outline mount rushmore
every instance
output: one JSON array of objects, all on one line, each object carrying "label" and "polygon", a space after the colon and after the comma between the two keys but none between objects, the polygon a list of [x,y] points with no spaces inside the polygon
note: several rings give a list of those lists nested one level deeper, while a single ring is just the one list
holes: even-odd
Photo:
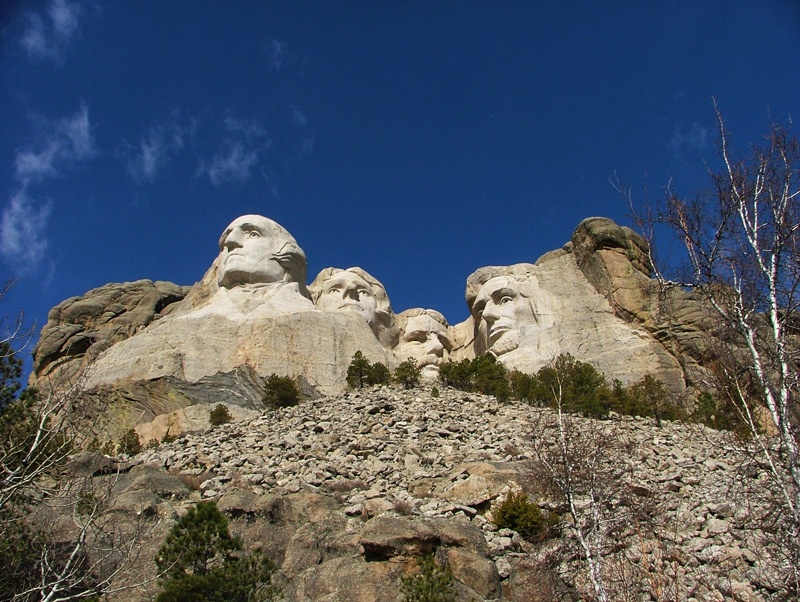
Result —
[{"label": "mount rushmore", "polygon": [[423,368],[424,379],[435,380],[440,363],[490,353],[509,368],[532,373],[566,352],[628,385],[649,374],[663,381],[675,394],[684,391],[702,376],[704,316],[701,305],[679,289],[665,295],[652,278],[647,242],[633,231],[606,218],[588,218],[577,226],[570,242],[531,263],[482,267],[467,277],[465,297],[470,318],[453,326],[436,309],[414,308],[395,314],[388,293],[379,280],[361,268],[325,268],[307,285],[307,257],[294,237],[278,223],[257,214],[236,218],[220,235],[218,256],[199,282],[190,287],[149,280],[103,286],[65,301],[52,309],[35,350],[31,385],[49,389],[76,385],[96,402],[96,410],[115,415],[120,426],[150,421],[157,415],[211,400],[200,384],[214,382],[230,393],[235,404],[256,407],[260,379],[273,373],[295,377],[306,396],[334,395],[346,389],[346,370],[355,351],[390,368],[411,357]]}]

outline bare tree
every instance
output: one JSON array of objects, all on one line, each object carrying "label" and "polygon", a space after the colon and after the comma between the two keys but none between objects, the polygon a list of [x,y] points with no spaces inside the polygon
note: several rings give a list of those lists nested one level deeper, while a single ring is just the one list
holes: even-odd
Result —
[{"label": "bare tree", "polygon": [[655,224],[667,225],[685,248],[688,260],[680,278],[669,280],[657,272],[657,278],[664,287],[687,290],[706,305],[716,325],[711,350],[715,356],[711,373],[717,378],[708,384],[727,400],[746,427],[746,443],[741,449],[768,472],[771,482],[773,531],[783,535],[777,551],[783,558],[786,587],[795,592],[800,588],[800,481],[799,400],[800,268],[800,146],[796,137],[781,125],[772,125],[763,145],[753,147],[748,157],[736,157],[720,109],[714,104],[718,128],[720,166],[709,170],[712,188],[691,197],[681,196],[668,187],[665,202],[661,209],[640,211],[638,221],[645,234],[653,232]]},{"label": "bare tree", "polygon": [[[126,581],[120,577],[135,559],[139,540],[145,529],[144,516],[121,520],[113,505],[112,488],[119,475],[112,470],[101,478],[94,477],[95,465],[86,467],[81,474],[75,474],[72,454],[79,451],[92,428],[76,414],[76,402],[81,391],[80,383],[51,388],[46,392],[26,390],[16,399],[19,377],[13,369],[20,347],[31,339],[20,315],[15,321],[0,320],[4,376],[0,389],[10,401],[0,409],[0,562],[4,563],[4,578],[0,579],[0,598],[14,600],[55,602],[89,598],[110,592]],[[0,293],[0,301],[11,288],[8,284]]]},{"label": "bare tree", "polygon": [[578,554],[585,566],[587,579],[594,598],[604,602],[614,598],[612,589],[607,582],[606,558],[616,538],[615,534],[627,521],[627,508],[618,504],[623,489],[624,456],[624,444],[611,423],[580,418],[565,411],[565,392],[567,375],[554,364],[553,377],[550,383],[554,411],[540,409],[533,418],[535,432],[532,439],[534,451],[533,482],[543,484],[549,493],[553,494],[569,517],[565,524],[578,546]]}]

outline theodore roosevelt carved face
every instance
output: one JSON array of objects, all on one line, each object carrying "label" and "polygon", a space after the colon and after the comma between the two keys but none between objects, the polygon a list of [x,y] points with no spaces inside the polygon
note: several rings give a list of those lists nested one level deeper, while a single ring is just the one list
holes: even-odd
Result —
[{"label": "theodore roosevelt carved face", "polygon": [[234,220],[225,230],[219,239],[219,249],[217,280],[220,287],[229,288],[247,284],[265,284],[283,282],[297,282],[304,283],[306,275],[306,259],[305,255],[292,236],[282,226],[267,218],[256,215],[245,215]]},{"label": "theodore roosevelt carved face", "polygon": [[438,374],[440,365],[447,360],[453,345],[449,335],[447,322],[443,315],[437,311],[428,309],[409,309],[398,315],[398,322],[402,333],[398,345],[395,350],[396,357],[402,361],[411,358],[417,361],[417,365],[423,370],[423,376],[429,379],[434,379]]}]

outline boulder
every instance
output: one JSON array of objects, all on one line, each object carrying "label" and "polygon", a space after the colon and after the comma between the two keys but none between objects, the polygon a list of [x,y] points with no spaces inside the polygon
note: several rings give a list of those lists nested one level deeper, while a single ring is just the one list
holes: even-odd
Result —
[{"label": "boulder", "polygon": [[145,280],[140,280],[133,282],[111,283],[89,291],[82,296],[67,299],[52,309],[48,315],[48,320],[33,351],[34,361],[31,385],[36,385],[40,382],[72,381],[104,350],[134,334],[169,311],[173,305],[185,297],[190,289],[168,282]]}]

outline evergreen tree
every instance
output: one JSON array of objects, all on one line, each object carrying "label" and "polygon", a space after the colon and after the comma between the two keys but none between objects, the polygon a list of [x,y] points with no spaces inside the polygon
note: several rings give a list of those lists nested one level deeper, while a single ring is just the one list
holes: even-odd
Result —
[{"label": "evergreen tree", "polygon": [[370,362],[365,358],[360,350],[355,352],[349,365],[347,371],[347,375],[346,379],[348,384],[351,388],[362,388],[368,384],[371,366]]},{"label": "evergreen tree", "polygon": [[139,437],[134,428],[131,428],[123,435],[118,444],[117,450],[119,454],[136,455],[142,451],[142,445]]},{"label": "evergreen tree", "polygon": [[407,389],[411,389],[417,386],[419,383],[422,370],[417,364],[416,360],[412,358],[408,358],[397,366],[394,373],[394,381],[403,385]]},{"label": "evergreen tree", "polygon": [[212,427],[227,423],[231,421],[232,417],[227,407],[223,404],[217,404],[209,413],[209,423]]},{"label": "evergreen tree", "polygon": [[16,399],[16,394],[20,388],[20,379],[22,375],[22,369],[23,363],[7,340],[0,343],[0,413],[2,413],[6,407]]},{"label": "evergreen tree", "polygon": [[300,392],[294,380],[288,376],[279,376],[273,372],[266,380],[263,401],[266,406],[272,408],[289,407],[299,404]]},{"label": "evergreen tree", "polygon": [[368,385],[381,385],[388,384],[391,379],[391,374],[387,366],[379,362],[370,365],[368,376],[366,383]]},{"label": "evergreen tree", "polygon": [[231,557],[232,552],[241,550],[242,544],[238,537],[232,536],[229,532],[227,519],[217,508],[216,503],[202,501],[192,508],[174,525],[157,555],[155,561],[160,573],[173,578],[178,578],[188,575],[206,576],[215,564],[220,564]]},{"label": "evergreen tree", "polygon": [[273,562],[260,551],[244,556],[235,555],[242,550],[242,543],[239,538],[230,534],[227,521],[214,502],[200,502],[174,525],[156,557],[156,564],[164,580],[162,591],[157,598],[157,602],[267,602],[277,599],[279,593],[271,584],[271,578],[276,568]]}]

